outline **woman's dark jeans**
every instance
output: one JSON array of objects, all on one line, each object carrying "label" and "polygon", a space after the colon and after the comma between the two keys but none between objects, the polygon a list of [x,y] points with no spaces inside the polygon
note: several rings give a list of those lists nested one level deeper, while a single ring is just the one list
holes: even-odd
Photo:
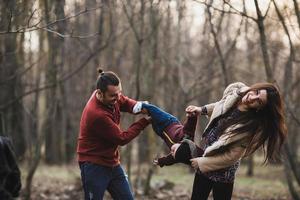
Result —
[{"label": "woman's dark jeans", "polygon": [[216,200],[230,200],[232,195],[233,187],[233,183],[226,183],[216,182],[212,181],[203,175],[199,173],[196,173],[195,176],[193,186],[193,190],[191,199],[194,200],[207,200],[208,197],[212,189],[213,195],[213,199]]}]

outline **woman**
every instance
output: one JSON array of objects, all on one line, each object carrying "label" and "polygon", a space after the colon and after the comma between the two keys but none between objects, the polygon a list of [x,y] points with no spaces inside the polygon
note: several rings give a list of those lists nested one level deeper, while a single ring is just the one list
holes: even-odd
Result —
[{"label": "woman", "polygon": [[[193,168],[197,171],[196,172],[193,187],[192,200],[202,200],[207,199],[212,189],[214,200],[223,199],[221,200],[231,199],[235,174],[238,168],[241,157],[251,154],[259,148],[263,147],[265,154],[265,162],[274,161],[278,160],[280,155],[280,150],[287,134],[283,113],[283,102],[276,86],[269,83],[257,83],[248,88],[245,84],[238,82],[229,85],[225,90],[222,98],[220,101],[200,107],[194,106],[189,106],[185,109],[188,114],[197,113],[205,113],[211,117],[203,133],[200,147],[204,150],[204,154],[200,157],[190,159]],[[178,150],[182,144],[176,144],[172,146],[172,153],[175,157]]]}]

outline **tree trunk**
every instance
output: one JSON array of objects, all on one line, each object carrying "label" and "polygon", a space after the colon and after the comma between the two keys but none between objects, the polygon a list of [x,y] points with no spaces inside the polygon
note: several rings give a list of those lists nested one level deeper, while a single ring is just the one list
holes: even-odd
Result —
[{"label": "tree trunk", "polygon": [[254,166],[253,155],[250,155],[247,159],[247,173],[246,171],[247,176],[252,177],[254,173]]},{"label": "tree trunk", "polygon": [[[41,126],[41,121],[43,121],[39,119],[43,118],[40,114],[40,104],[41,100],[40,97],[40,93],[38,90],[34,95],[34,99],[32,105],[32,116],[34,116],[31,120],[30,131],[31,137],[28,139],[32,142],[29,148],[30,154],[28,166],[28,173],[26,179],[24,190],[24,199],[26,200],[30,200],[31,198],[31,189],[34,176],[37,169],[40,161],[41,159],[41,147],[43,143],[45,134],[44,133],[40,128]],[[38,67],[35,71],[33,78],[35,78],[35,87],[39,87],[41,82],[40,79],[44,76],[44,72],[42,72],[41,68]],[[44,53],[44,47],[43,43],[44,39],[44,31],[39,31],[39,52],[38,57],[42,57]],[[43,63],[39,61],[37,65],[41,66],[45,63]],[[42,0],[40,0],[39,4],[43,6],[43,4]]]},{"label": "tree trunk", "polygon": [[260,44],[263,58],[265,69],[266,74],[267,78],[268,81],[274,83],[275,81],[272,70],[270,64],[268,52],[267,41],[265,33],[264,21],[264,17],[263,17],[257,0],[254,0],[255,4],[256,11],[257,15],[257,18],[256,22],[258,26],[260,37]]},{"label": "tree trunk", "polygon": [[[300,195],[297,188],[299,188],[300,183],[300,179],[299,173],[294,173],[296,172],[298,167],[297,167],[295,166],[294,157],[290,154],[287,143],[285,146],[285,150],[286,160],[284,163],[284,170],[286,175],[286,179],[288,183],[289,190],[294,200],[300,200]],[[297,185],[299,186],[294,187],[294,181],[296,177]],[[297,166],[299,166],[298,164]],[[294,168],[296,167],[296,169]]]},{"label": "tree trunk", "polygon": [[[18,70],[20,70],[21,66],[19,62],[23,60],[22,55],[18,55],[18,49],[22,47],[23,43],[17,42],[18,36],[17,34],[8,34],[4,37],[0,37],[0,43],[2,52],[0,52],[2,54],[0,60],[0,80],[5,81],[0,84],[0,89],[1,93],[0,100],[0,105],[4,104],[10,100],[14,99],[23,92],[23,86],[21,82],[21,78],[19,76],[15,76]],[[2,125],[1,127],[2,129],[0,134],[5,134],[12,138],[12,139],[17,157],[21,157],[24,155],[26,148],[25,140],[23,132],[23,111],[22,100],[16,101],[12,104],[0,111]],[[7,30],[16,29],[18,28],[16,24],[18,24],[17,20],[16,1],[14,0],[5,0],[3,4],[1,5],[0,20],[1,27]],[[9,77],[15,77],[10,79]]]},{"label": "tree trunk", "polygon": [[293,0],[295,13],[297,17],[297,20],[299,28],[300,30],[300,15],[299,8],[297,0]]},{"label": "tree trunk", "polygon": [[[58,83],[58,74],[63,66],[63,58],[62,60],[64,45],[64,38],[58,38],[58,35],[54,35],[48,32],[47,36],[49,48],[48,51],[49,55],[48,64],[46,71],[46,83],[55,85],[53,87],[46,91],[46,117],[44,126],[44,130],[46,134],[46,146],[45,150],[46,158],[46,162],[50,164],[58,164],[62,162],[64,150],[64,140],[65,136],[61,134],[64,130],[62,119],[63,121],[62,103],[61,99],[65,98],[61,92]],[[64,9],[65,1],[61,0],[49,1],[45,0],[45,10],[49,11],[53,6],[55,15],[59,19],[64,18]],[[63,34],[65,26],[61,21],[57,26],[57,31]],[[50,13],[46,13],[46,22],[50,22],[49,14]]]},{"label": "tree trunk", "polygon": [[[217,36],[217,33],[215,31],[214,26],[212,22],[212,15],[210,9],[211,4],[212,6],[213,0],[211,0],[209,6],[207,8],[208,18],[209,16],[210,29],[213,36],[216,49],[220,59],[221,68],[222,70],[223,79],[223,83],[224,89],[229,84],[227,68],[225,59],[224,58]],[[219,24],[219,27],[221,27],[221,24]],[[219,20],[222,21],[222,18]],[[222,15],[221,17],[223,17]]]}]

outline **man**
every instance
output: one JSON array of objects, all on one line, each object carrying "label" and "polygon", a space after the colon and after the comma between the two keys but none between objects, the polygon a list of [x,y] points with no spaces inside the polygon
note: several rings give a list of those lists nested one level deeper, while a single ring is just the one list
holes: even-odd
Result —
[{"label": "man", "polygon": [[122,131],[119,126],[120,124],[120,112],[127,112],[136,114],[141,112],[141,103],[131,99],[121,94],[121,85],[120,80],[116,74],[112,72],[105,72],[99,70],[100,75],[97,80],[97,88],[88,101],[83,111],[80,124],[80,130],[77,149],[79,165],[80,165],[81,175],[85,196],[85,200],[99,200],[103,198],[105,190],[108,190],[113,199],[123,199],[121,200],[134,199],[125,173],[120,165],[120,157],[118,147],[127,144],[139,134],[150,122],[150,118],[142,118],[131,125],[126,131]]}]

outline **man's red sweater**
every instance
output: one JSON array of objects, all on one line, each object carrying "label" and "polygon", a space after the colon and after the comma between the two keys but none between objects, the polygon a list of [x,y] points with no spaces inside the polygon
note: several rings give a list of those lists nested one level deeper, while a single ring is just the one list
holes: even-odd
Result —
[{"label": "man's red sweater", "polygon": [[80,123],[80,130],[77,147],[78,159],[79,162],[88,161],[97,164],[111,167],[120,164],[120,157],[118,149],[119,145],[124,145],[128,143],[138,135],[150,122],[144,118],[143,118],[132,124],[127,131],[122,131],[119,126],[120,124],[120,111],[132,113],[133,106],[136,104],[136,101],[122,95],[113,108],[110,108],[101,103],[96,97],[96,90],[90,98],[83,111]]}]

